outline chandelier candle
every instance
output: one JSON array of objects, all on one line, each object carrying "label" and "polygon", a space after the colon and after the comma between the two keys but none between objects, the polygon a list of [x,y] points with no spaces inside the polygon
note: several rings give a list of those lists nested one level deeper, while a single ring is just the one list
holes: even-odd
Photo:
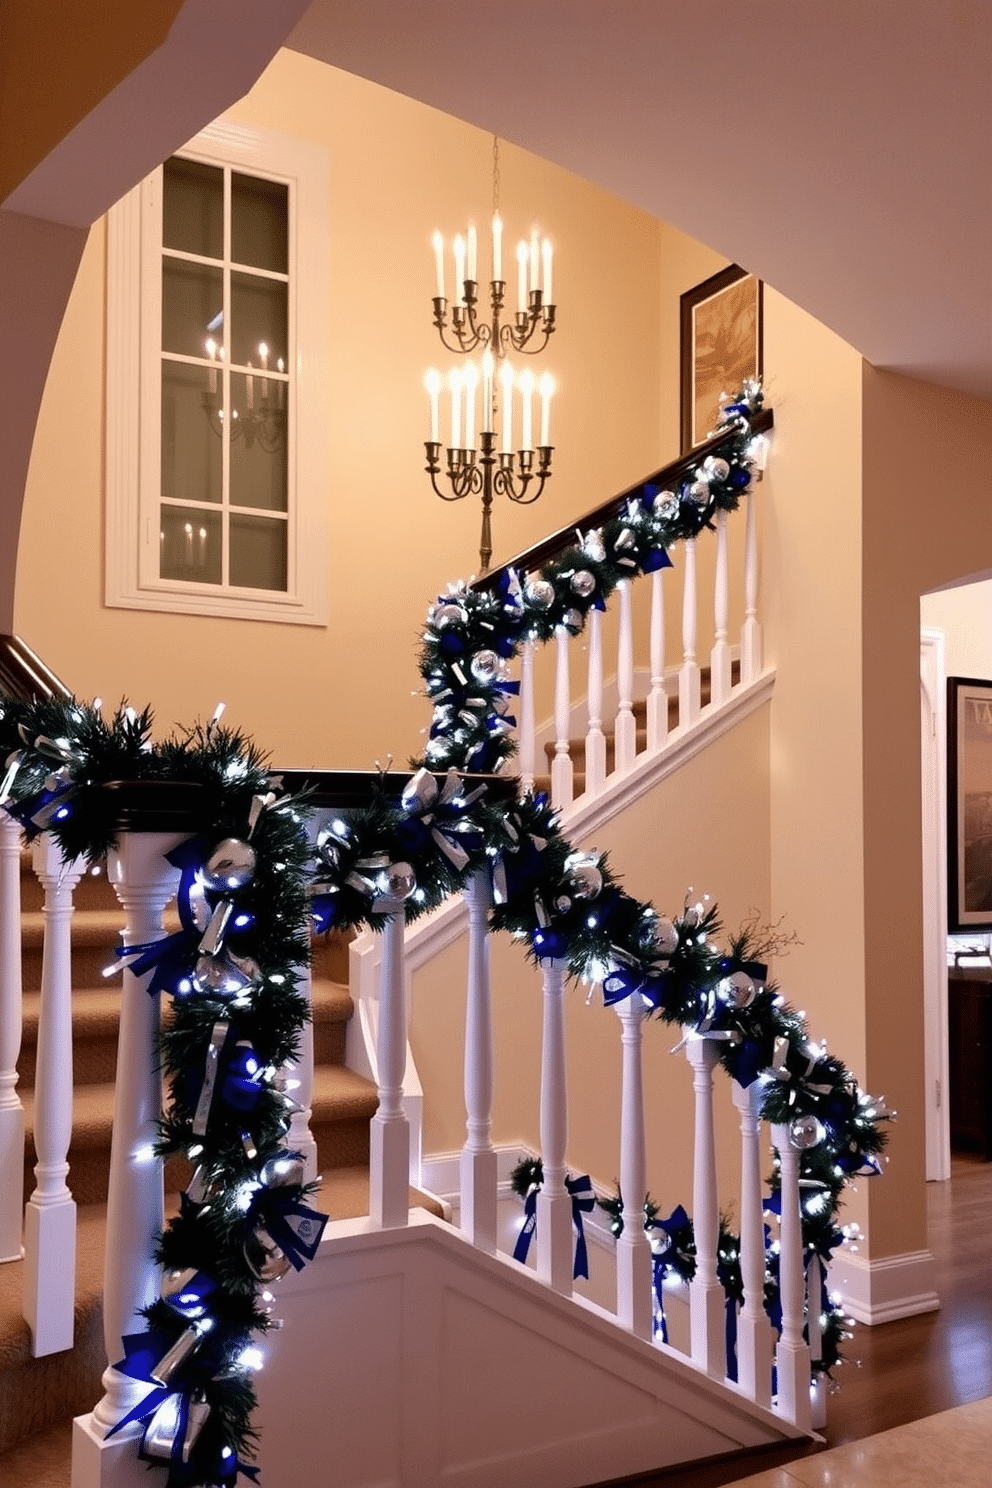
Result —
[{"label": "chandelier candle", "polygon": [[[447,373],[450,396],[450,438],[443,464],[439,425],[439,397],[445,378],[433,367],[423,377],[430,408],[430,438],[426,441],[427,471],[436,494],[445,501],[457,501],[473,493],[483,500],[479,571],[487,573],[492,552],[491,509],[494,495],[500,493],[515,503],[530,504],[538,499],[551,472],[550,404],[556,381],[546,372],[538,381],[529,370],[516,377],[507,359],[510,352],[533,356],[543,351],[555,329],[556,309],[552,296],[553,247],[535,231],[517,245],[518,291],[516,312],[505,309],[506,284],[503,278],[503,222],[498,211],[498,195],[494,188],[491,253],[492,270],[486,310],[480,302],[477,274],[478,244],[474,224],[451,241],[455,282],[450,302],[446,293],[444,237],[438,230],[431,235],[437,292],[433,298],[433,323],[446,350],[467,356],[480,349],[482,365],[470,362]],[[520,446],[514,447],[514,388],[520,391]],[[534,446],[534,390],[540,394],[540,443]],[[477,393],[481,391],[481,410],[477,408]]]}]

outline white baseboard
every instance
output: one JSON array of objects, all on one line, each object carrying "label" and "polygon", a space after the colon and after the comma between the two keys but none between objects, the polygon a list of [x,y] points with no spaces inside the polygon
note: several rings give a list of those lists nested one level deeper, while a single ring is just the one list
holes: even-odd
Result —
[{"label": "white baseboard", "polygon": [[841,1294],[846,1309],[857,1322],[872,1326],[939,1309],[941,1301],[932,1286],[935,1268],[934,1258],[928,1249],[874,1260],[855,1254],[840,1252],[831,1264],[829,1281],[830,1289]]}]

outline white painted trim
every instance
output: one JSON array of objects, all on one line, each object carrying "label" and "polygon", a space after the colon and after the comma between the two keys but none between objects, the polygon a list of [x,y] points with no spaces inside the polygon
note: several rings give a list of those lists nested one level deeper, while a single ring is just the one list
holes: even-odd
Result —
[{"label": "white painted trim", "polygon": [[840,1292],[846,1309],[857,1322],[872,1326],[940,1309],[940,1300],[932,1285],[935,1269],[934,1257],[928,1249],[874,1260],[842,1249],[832,1261],[829,1276],[830,1290]]},{"label": "white painted trim", "polygon": [[[327,625],[326,524],[328,469],[323,423],[326,406],[326,351],[322,332],[327,323],[328,157],[324,146],[287,135],[221,120],[209,126],[180,152],[185,156],[279,178],[290,187],[290,366],[295,371],[289,408],[289,471],[290,513],[288,593],[195,585],[159,579],[149,561],[149,535],[158,529],[160,400],[158,370],[160,343],[161,170],[150,175],[108,213],[106,400],[106,532],[105,598],[107,606],[316,626]],[[154,347],[154,357],[142,355],[142,346]]]},{"label": "white painted trim", "polygon": [[946,798],[946,677],[944,635],[941,630],[922,628],[920,639],[921,686],[921,772],[922,820],[925,1110],[925,1128],[926,1179],[939,1181],[951,1178],[948,1030]]}]

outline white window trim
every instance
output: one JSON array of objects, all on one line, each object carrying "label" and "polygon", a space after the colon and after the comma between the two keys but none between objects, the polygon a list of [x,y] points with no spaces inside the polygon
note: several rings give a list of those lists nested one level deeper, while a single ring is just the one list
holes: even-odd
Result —
[{"label": "white window trim", "polygon": [[[296,512],[288,554],[288,594],[226,588],[210,594],[204,586],[159,578],[140,557],[152,539],[157,549],[160,491],[160,417],[161,169],[134,188],[108,213],[105,508],[106,512],[105,603],[110,607],[322,626],[327,624],[327,557],[326,553],[327,449],[324,433],[327,384],[325,354],[327,320],[328,158],[323,146],[270,131],[219,120],[205,129],[179,153],[193,158],[287,181],[298,202],[290,223],[290,365],[295,364],[294,396],[290,400],[288,439],[290,488]],[[154,348],[154,356],[142,356],[142,338]],[[294,313],[294,303],[306,307],[302,316]]]}]

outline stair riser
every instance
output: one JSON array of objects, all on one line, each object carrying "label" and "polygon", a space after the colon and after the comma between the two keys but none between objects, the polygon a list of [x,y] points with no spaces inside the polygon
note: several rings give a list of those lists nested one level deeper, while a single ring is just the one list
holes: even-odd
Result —
[{"label": "stair riser", "polygon": [[[75,1085],[111,1083],[116,1079],[118,1032],[115,1027],[103,1037],[80,1039],[77,1034],[73,1042],[73,1073]],[[36,1070],[36,1046],[33,1038],[25,1038],[18,1062],[19,1079],[17,1088],[22,1092],[34,1089]]]},{"label": "stair riser", "polygon": [[[72,981],[75,988],[103,987],[107,980],[102,974],[104,969],[115,961],[114,950],[119,941],[109,940],[106,944],[88,945],[74,944],[72,948]],[[43,953],[43,945],[30,941],[22,945],[22,984],[24,992],[35,992],[40,990],[41,984]],[[114,985],[120,986],[119,976]]]}]

